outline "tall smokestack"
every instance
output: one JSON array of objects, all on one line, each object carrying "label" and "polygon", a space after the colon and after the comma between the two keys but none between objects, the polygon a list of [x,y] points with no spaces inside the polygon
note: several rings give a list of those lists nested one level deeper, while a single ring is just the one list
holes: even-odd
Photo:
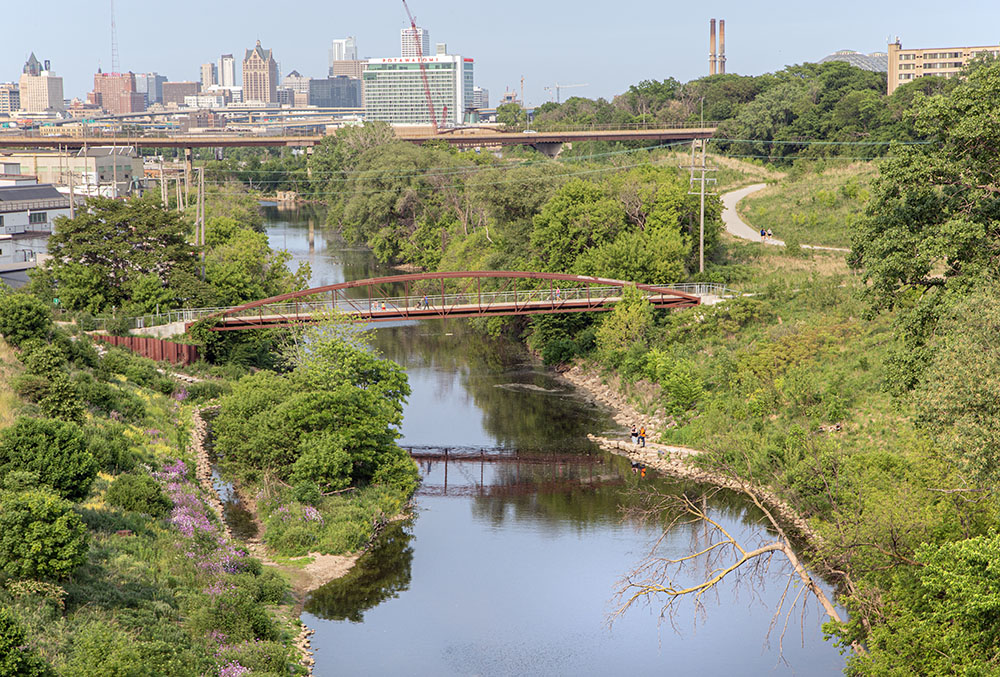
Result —
[{"label": "tall smokestack", "polygon": [[725,74],[726,72],[725,35],[725,19],[719,19],[719,48],[718,69],[720,74]]},{"label": "tall smokestack", "polygon": [[710,21],[710,57],[709,61],[710,71],[709,75],[715,75],[717,71],[716,34],[716,19],[713,17]]}]

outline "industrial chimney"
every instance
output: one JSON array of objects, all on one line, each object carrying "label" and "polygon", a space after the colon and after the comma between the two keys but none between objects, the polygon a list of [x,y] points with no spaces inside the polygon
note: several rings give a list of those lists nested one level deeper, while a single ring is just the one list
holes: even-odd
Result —
[{"label": "industrial chimney", "polygon": [[725,19],[719,19],[719,47],[718,70],[720,74],[726,74],[725,35]]},{"label": "industrial chimney", "polygon": [[709,61],[710,71],[709,75],[715,75],[717,71],[716,34],[716,19],[712,18],[710,21],[710,57]]}]

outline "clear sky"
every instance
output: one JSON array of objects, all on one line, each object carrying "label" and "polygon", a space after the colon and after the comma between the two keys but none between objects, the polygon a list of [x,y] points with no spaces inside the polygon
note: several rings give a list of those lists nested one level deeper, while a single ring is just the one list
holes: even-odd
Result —
[{"label": "clear sky", "polygon": [[[411,0],[410,5],[419,25],[429,30],[432,43],[447,42],[450,52],[475,58],[476,84],[488,88],[492,105],[507,86],[517,90],[523,74],[528,104],[539,105],[550,98],[545,85],[587,83],[588,87],[568,90],[562,94],[610,98],[642,80],[672,77],[685,81],[707,74],[709,18],[726,18],[728,72],[756,74],[777,70],[789,64],[814,61],[838,49],[885,51],[888,36],[899,36],[905,47],[988,45],[1000,43],[1000,2],[957,0],[947,3],[913,0],[907,3],[849,0],[810,3],[788,0],[770,3],[723,0],[714,3],[617,0],[604,2],[557,0]],[[160,72],[173,80],[198,80],[200,64],[233,52],[238,62],[258,38],[264,47],[273,49],[283,75],[294,69],[313,78],[326,76],[329,44],[333,38],[355,35],[361,57],[399,56],[399,30],[408,24],[401,0],[245,0],[241,1],[189,0],[118,0],[115,4],[121,70]],[[4,0],[0,15],[0,82],[16,80],[29,53],[51,61],[53,70],[63,77],[66,98],[85,97],[98,66],[111,69],[110,0],[52,0],[42,4]]]}]

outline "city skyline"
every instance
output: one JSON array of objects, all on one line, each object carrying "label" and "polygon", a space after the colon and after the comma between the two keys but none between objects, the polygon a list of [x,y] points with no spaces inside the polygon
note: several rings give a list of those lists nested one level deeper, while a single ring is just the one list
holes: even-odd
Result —
[{"label": "city skyline", "polygon": [[[908,47],[932,47],[969,44],[996,44],[997,38],[991,27],[1000,16],[1000,9],[956,1],[944,15],[922,0],[903,15],[890,5],[876,7],[851,0],[823,13],[783,1],[774,4],[766,16],[754,8],[726,0],[707,8],[669,8],[643,0],[623,0],[612,14],[561,1],[542,5],[514,0],[499,6],[456,6],[437,0],[419,0],[411,6],[418,24],[432,34],[432,42],[448,42],[450,53],[467,55],[476,59],[476,84],[500,95],[507,89],[518,91],[524,75],[526,102],[537,106],[551,98],[544,88],[556,82],[588,82],[591,86],[574,91],[575,96],[612,98],[642,80],[674,77],[683,82],[708,74],[708,19],[713,16],[727,20],[728,72],[752,76],[806,61],[815,61],[839,49],[882,51],[897,34]],[[397,56],[400,31],[409,24],[400,2],[384,2],[376,8],[351,6],[336,9],[308,0],[284,5],[285,13],[275,14],[270,5],[250,1],[245,12],[235,13],[191,0],[177,0],[166,14],[158,7],[118,3],[116,18],[121,70],[139,73],[156,72],[176,81],[199,80],[201,64],[218,59],[220,54],[241,54],[259,39],[273,51],[284,76],[293,69],[314,78],[327,74],[331,40],[355,36],[360,59]],[[37,13],[23,4],[4,9],[8,26],[14,28],[0,46],[0,82],[16,81],[29,53],[44,54],[56,75],[63,77],[66,99],[85,98],[98,67],[108,71],[111,58],[110,9],[57,0],[52,4],[60,21],[44,30],[28,30],[37,25]],[[194,20],[213,27],[211,32],[187,32]],[[162,40],[151,39],[149,28],[154,26]],[[184,41],[170,36],[192,34]]]}]

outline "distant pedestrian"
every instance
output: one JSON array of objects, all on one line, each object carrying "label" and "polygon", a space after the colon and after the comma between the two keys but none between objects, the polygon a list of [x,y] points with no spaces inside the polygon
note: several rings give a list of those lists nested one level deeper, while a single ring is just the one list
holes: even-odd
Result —
[{"label": "distant pedestrian", "polygon": [[761,242],[766,242],[767,240],[767,231],[763,228],[761,228],[760,231]]},{"label": "distant pedestrian", "polygon": [[557,287],[555,290],[555,297],[556,301],[561,300],[561,292],[560,288]]},{"label": "distant pedestrian", "polygon": [[768,241],[771,241],[773,238],[773,234],[771,229],[767,229],[766,234],[767,232],[767,237]]},{"label": "distant pedestrian", "polygon": [[388,308],[386,308],[386,303],[383,301],[381,305],[381,310],[384,311]]},{"label": "distant pedestrian", "polygon": [[632,424],[631,429],[631,440],[633,445],[637,444],[638,440],[638,434],[637,429],[635,424]]},{"label": "distant pedestrian", "polygon": [[428,297],[424,294],[422,301],[422,307],[423,309],[427,309],[429,308],[429,304]]},{"label": "distant pedestrian", "polygon": [[644,426],[642,426],[639,431],[639,435],[638,435],[640,446],[644,448],[645,447],[646,431]]}]

